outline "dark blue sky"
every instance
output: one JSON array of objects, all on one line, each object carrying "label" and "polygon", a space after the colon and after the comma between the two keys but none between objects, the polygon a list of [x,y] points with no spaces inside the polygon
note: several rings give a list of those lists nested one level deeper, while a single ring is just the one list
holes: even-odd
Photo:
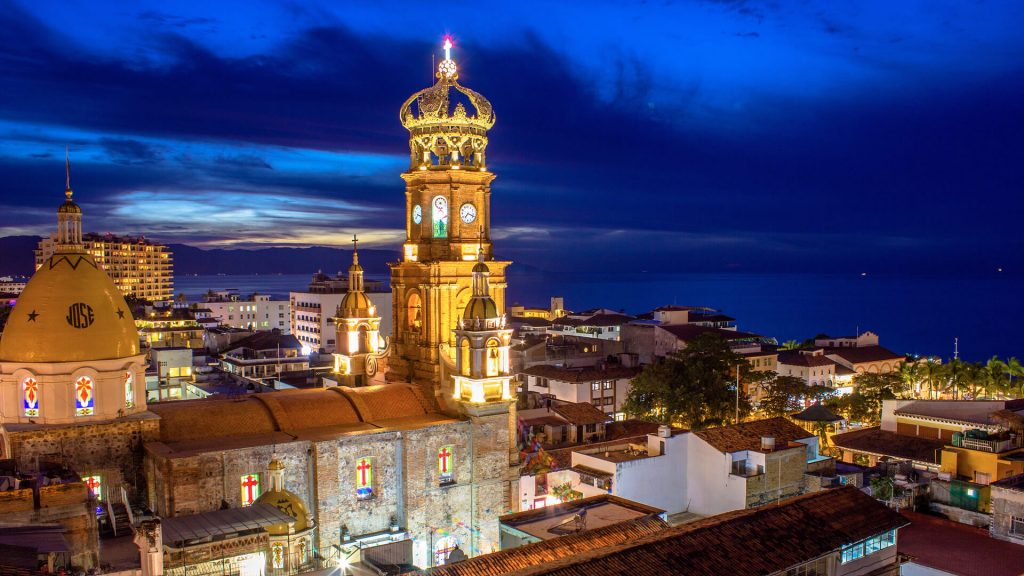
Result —
[{"label": "dark blue sky", "polygon": [[490,98],[498,115],[487,159],[496,174],[492,216],[499,255],[541,268],[789,271],[1024,270],[1022,171],[1024,164],[1024,2],[921,2],[739,1],[563,3],[473,3],[281,2],[0,2],[0,235],[48,233],[63,189],[63,144],[71,146],[74,189],[86,212],[86,230],[139,234],[202,246],[345,245],[355,231],[372,246],[396,248],[403,238],[404,196],[399,173],[407,168],[407,139],[396,114],[404,98],[431,82],[431,60],[446,32],[454,35],[462,82]]}]

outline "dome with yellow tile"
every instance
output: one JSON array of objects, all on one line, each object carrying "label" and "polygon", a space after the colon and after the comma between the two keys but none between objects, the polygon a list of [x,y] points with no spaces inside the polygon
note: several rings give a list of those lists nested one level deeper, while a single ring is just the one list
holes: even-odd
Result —
[{"label": "dome with yellow tile", "polygon": [[82,253],[56,253],[47,259],[33,276],[18,299],[0,339],[0,360],[14,362],[64,362],[101,360],[130,357],[139,354],[139,337],[129,308],[124,298],[111,280],[89,255]]},{"label": "dome with yellow tile", "polygon": [[256,499],[256,503],[262,503],[271,505],[295,519],[291,527],[287,524],[279,524],[268,527],[267,531],[271,537],[298,534],[308,530],[312,527],[307,508],[302,499],[292,492],[284,488],[284,464],[274,456],[268,467],[270,482],[270,489],[262,494]]}]

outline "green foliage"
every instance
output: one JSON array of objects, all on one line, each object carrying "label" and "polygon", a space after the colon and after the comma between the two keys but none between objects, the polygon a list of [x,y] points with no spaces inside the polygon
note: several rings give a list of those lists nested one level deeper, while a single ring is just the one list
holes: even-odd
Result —
[{"label": "green foliage", "polygon": [[805,399],[813,403],[831,397],[835,392],[831,389],[821,385],[809,386],[801,379],[793,376],[781,376],[773,372],[763,372],[764,375],[760,377],[758,384],[765,394],[758,406],[758,410],[766,416],[771,417],[788,415],[803,409]]},{"label": "green foliage", "polygon": [[881,415],[882,401],[906,396],[910,389],[898,372],[884,374],[862,373],[853,378],[854,392],[848,395],[829,399],[826,403],[833,411],[843,414],[848,420],[872,424],[880,423]]},{"label": "green foliage", "polygon": [[892,477],[886,476],[879,476],[871,479],[870,483],[873,497],[879,500],[888,501],[892,499],[894,492],[894,482]]},{"label": "green foliage", "polygon": [[[725,341],[715,334],[709,332],[691,341],[685,349],[659,363],[647,366],[633,381],[623,409],[628,413],[645,420],[678,424],[694,429],[726,424],[735,421],[736,395],[733,369],[737,366],[747,367],[747,362],[731,351]],[[750,407],[744,394],[740,397],[740,418],[749,413]]]},{"label": "green foliage", "polygon": [[780,349],[785,350],[793,350],[797,349],[801,347],[801,343],[796,340],[787,340],[780,345]]}]

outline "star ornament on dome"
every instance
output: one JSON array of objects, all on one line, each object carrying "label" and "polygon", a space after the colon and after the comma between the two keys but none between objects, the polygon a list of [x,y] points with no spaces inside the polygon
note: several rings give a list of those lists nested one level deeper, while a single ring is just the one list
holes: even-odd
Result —
[{"label": "star ornament on dome", "polygon": [[39,314],[34,310],[32,310],[28,315],[28,321],[31,322],[35,322]]}]

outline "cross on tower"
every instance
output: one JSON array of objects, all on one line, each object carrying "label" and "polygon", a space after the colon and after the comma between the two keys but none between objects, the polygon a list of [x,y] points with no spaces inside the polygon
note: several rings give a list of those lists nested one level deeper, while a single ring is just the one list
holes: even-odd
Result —
[{"label": "cross on tower", "polygon": [[258,479],[252,474],[245,476],[245,480],[241,484],[242,488],[246,490],[246,504],[250,504],[254,502],[256,498],[254,491],[258,487],[259,483]]},{"label": "cross on tower", "polygon": [[366,459],[361,459],[357,469],[360,473],[360,485],[365,487],[368,483],[367,478],[367,472],[371,470],[371,466]]},{"label": "cross on tower", "polygon": [[438,456],[441,462],[441,473],[448,473],[448,459],[452,456],[451,452],[446,448],[448,447],[443,447]]},{"label": "cross on tower", "polygon": [[451,60],[450,51],[453,46],[453,44],[450,37],[445,37],[443,47],[445,51],[445,60]]}]

